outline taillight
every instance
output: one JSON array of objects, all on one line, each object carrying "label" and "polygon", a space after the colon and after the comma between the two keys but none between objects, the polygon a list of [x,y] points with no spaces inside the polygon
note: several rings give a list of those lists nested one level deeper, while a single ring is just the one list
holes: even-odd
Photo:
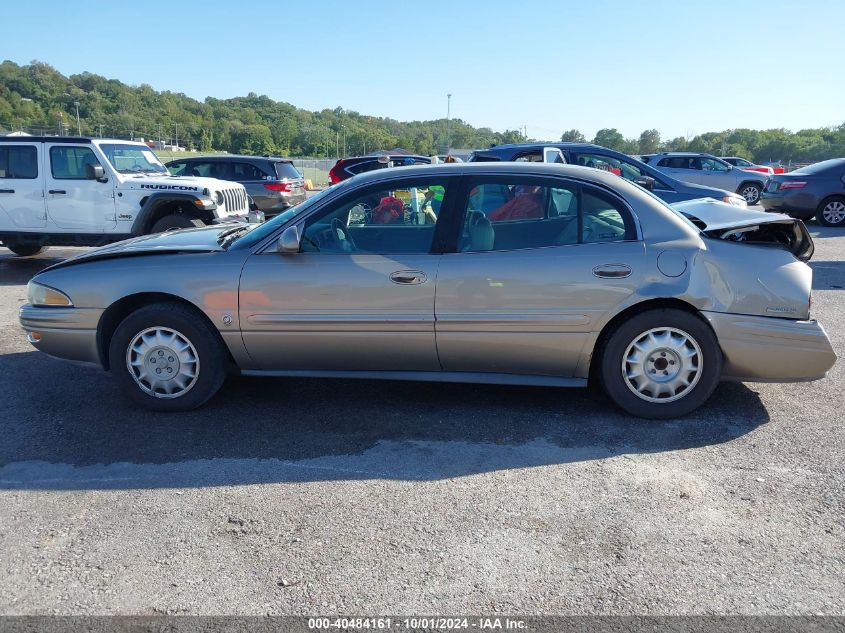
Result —
[{"label": "taillight", "polygon": [[789,189],[798,189],[806,187],[807,183],[806,181],[789,181],[780,183],[780,190]]},{"label": "taillight", "polygon": [[336,161],[336,163],[329,172],[329,179],[331,184],[336,184],[342,181],[344,179],[339,175],[342,169],[345,162],[343,159]]},{"label": "taillight", "polygon": [[291,184],[282,182],[270,182],[263,184],[264,188],[272,191],[281,192],[291,192]]}]

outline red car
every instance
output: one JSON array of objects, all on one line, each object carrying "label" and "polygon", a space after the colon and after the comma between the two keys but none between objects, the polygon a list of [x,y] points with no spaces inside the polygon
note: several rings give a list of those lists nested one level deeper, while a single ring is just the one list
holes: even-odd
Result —
[{"label": "red car", "polygon": [[734,166],[747,171],[754,171],[764,173],[769,175],[776,174],[781,174],[785,171],[783,167],[773,167],[758,165],[740,157],[719,157],[724,161]]}]

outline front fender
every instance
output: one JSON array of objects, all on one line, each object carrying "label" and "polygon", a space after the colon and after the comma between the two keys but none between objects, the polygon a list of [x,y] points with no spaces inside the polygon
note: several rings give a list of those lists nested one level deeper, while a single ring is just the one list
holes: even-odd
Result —
[{"label": "front fender", "polygon": [[[143,204],[132,225],[131,231],[132,235],[142,235],[148,233],[152,225],[157,218],[156,216],[163,206],[176,202],[189,205],[197,217],[210,224],[214,218],[217,207],[216,202],[205,196],[188,193],[164,192],[158,192],[151,194],[143,200]],[[203,206],[197,206],[196,201],[203,201]]]}]

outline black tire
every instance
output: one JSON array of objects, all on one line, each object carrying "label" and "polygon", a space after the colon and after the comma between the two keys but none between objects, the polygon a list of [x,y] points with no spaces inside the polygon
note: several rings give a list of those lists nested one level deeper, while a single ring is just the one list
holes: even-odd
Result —
[{"label": "black tire", "polygon": [[840,227],[845,226],[845,198],[839,196],[835,196],[826,199],[821,202],[817,210],[816,219],[821,225],[829,227]]},{"label": "black tire", "polygon": [[45,251],[47,247],[38,244],[24,243],[20,243],[13,241],[4,241],[4,246],[17,255],[23,257],[35,256]]},{"label": "black tire", "polygon": [[172,214],[163,217],[154,223],[150,232],[153,233],[161,233],[172,229],[195,228],[206,226],[204,222],[198,218],[191,217],[180,214]]},{"label": "black tire", "polygon": [[[605,391],[616,404],[629,413],[642,418],[659,419],[676,418],[687,414],[702,405],[711,396],[721,377],[722,353],[715,335],[707,323],[694,314],[678,309],[666,308],[646,311],[622,322],[607,338],[600,355],[600,375]],[[635,389],[646,383],[652,382],[667,390],[677,376],[682,376],[692,384],[689,388],[678,387],[674,394],[669,393],[663,398],[660,393],[646,391],[635,395]],[[666,335],[669,328],[676,332],[671,333],[675,340],[682,340],[679,332],[690,338],[698,347],[698,352],[692,343],[680,346],[680,350],[696,354],[685,361],[671,348],[672,344],[653,343]],[[633,342],[638,342],[643,348],[652,350],[650,354],[641,353],[643,360],[652,358],[641,365],[626,363],[624,375],[634,373],[639,366],[645,371],[641,382],[623,375],[623,359],[636,357]],[[658,330],[653,338],[643,336],[651,330]],[[659,401],[651,401],[646,398],[654,398]],[[627,355],[630,347],[632,356]],[[699,370],[690,369],[696,365]]]},{"label": "black tire", "polygon": [[746,182],[741,185],[737,191],[746,201],[748,205],[754,205],[759,203],[761,198],[762,188],[761,184],[753,182]]},{"label": "black tire", "polygon": [[[142,307],[125,318],[116,329],[109,345],[109,358],[111,370],[124,393],[137,403],[154,411],[187,411],[197,408],[207,401],[219,390],[226,378],[229,360],[224,344],[212,326],[197,310],[177,302],[162,302]],[[147,390],[141,386],[144,380],[138,380],[129,367],[130,346],[142,332],[153,328],[176,333],[189,343],[198,362],[179,364],[180,356],[173,367],[178,374],[182,366],[195,368],[196,377],[190,380],[190,384],[181,395],[167,396],[161,388],[155,396],[150,391],[151,384],[147,382]],[[145,356],[144,369],[149,368],[146,359],[153,359],[165,346],[153,346]],[[165,353],[157,369],[167,369],[167,357]],[[168,383],[168,379],[159,384]]]}]

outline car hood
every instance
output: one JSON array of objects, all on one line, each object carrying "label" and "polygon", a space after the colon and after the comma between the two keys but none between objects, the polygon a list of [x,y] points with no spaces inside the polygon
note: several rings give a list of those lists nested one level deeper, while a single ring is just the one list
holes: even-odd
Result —
[{"label": "car hood", "polygon": [[207,195],[207,191],[217,191],[223,189],[236,188],[240,186],[236,183],[207,177],[194,177],[174,176],[164,175],[158,176],[131,177],[124,181],[123,189],[134,189],[154,191],[183,192]]},{"label": "car hood", "polygon": [[803,222],[783,214],[760,211],[739,207],[710,198],[705,198],[674,203],[670,206],[692,222],[705,236],[722,240],[758,245],[765,245],[783,248],[790,251],[798,260],[807,261],[812,257],[814,250],[813,240]]},{"label": "car hood", "polygon": [[231,224],[226,226],[204,227],[193,229],[184,229],[137,237],[96,248],[56,264],[48,269],[57,268],[99,259],[144,255],[183,252],[211,252],[224,250],[218,239],[221,234],[234,228]]}]

